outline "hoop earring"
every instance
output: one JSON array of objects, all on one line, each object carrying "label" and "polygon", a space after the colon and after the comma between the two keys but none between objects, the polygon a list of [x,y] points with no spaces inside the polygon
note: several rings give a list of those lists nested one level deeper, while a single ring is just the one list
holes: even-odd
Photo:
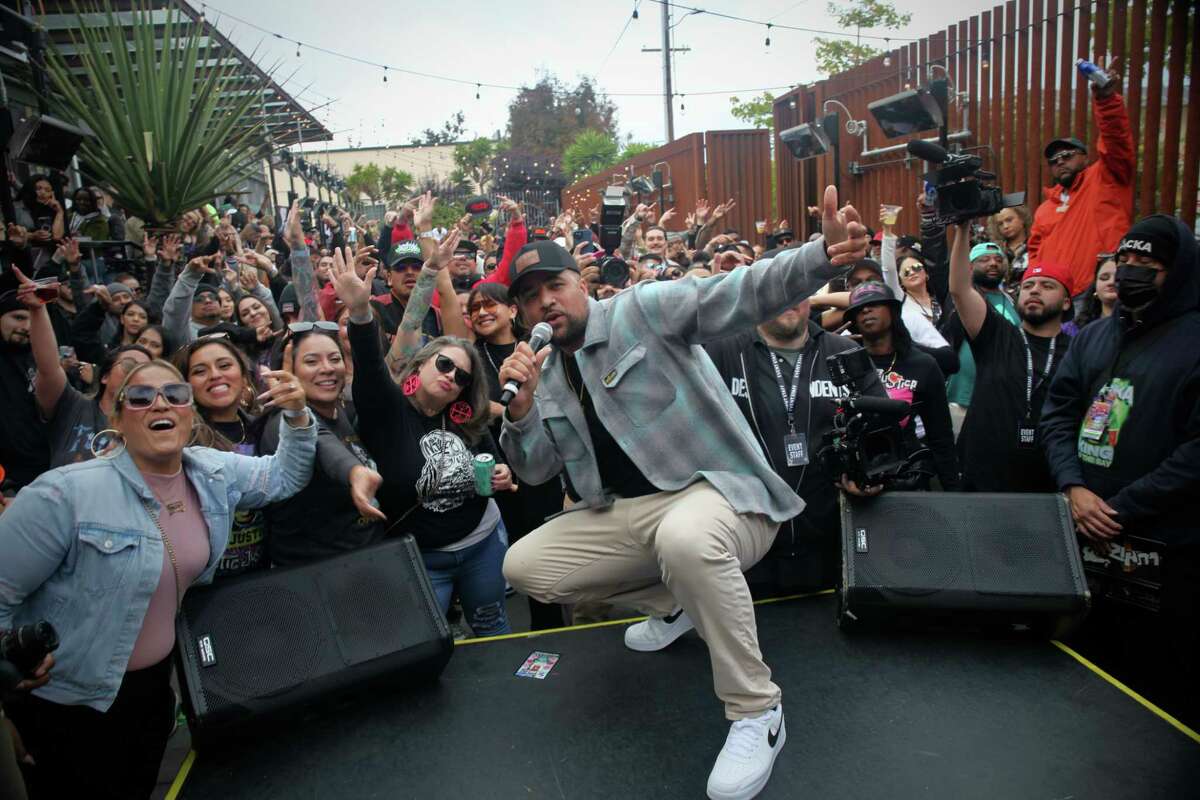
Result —
[{"label": "hoop earring", "polygon": [[[95,432],[89,440],[89,449],[95,459],[110,460],[119,456],[126,448],[125,438],[119,430],[112,428],[108,428]],[[112,434],[119,438],[119,446],[113,446],[111,442],[106,442],[101,436],[105,434]],[[98,451],[97,444],[104,445]]]},{"label": "hoop earring", "polygon": [[421,384],[420,376],[416,373],[412,373],[402,382],[402,391],[405,397],[410,397],[416,393]]}]

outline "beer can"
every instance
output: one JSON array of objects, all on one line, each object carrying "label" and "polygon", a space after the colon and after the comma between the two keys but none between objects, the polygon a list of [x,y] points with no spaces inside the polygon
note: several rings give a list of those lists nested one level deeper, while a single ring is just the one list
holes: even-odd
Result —
[{"label": "beer can", "polygon": [[493,495],[492,478],[495,465],[495,458],[490,454],[485,453],[474,456],[474,473],[476,493],[480,496],[489,496]]}]

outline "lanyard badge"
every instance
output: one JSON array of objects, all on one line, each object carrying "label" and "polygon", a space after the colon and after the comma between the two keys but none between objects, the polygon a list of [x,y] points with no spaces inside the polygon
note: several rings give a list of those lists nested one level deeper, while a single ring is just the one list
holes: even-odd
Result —
[{"label": "lanyard badge", "polygon": [[809,462],[807,443],[807,432],[795,432],[794,412],[804,354],[798,354],[794,370],[790,392],[786,387],[779,365],[780,357],[771,351],[770,356],[787,416],[788,432],[784,437],[784,453],[787,466],[792,467],[806,466]]}]

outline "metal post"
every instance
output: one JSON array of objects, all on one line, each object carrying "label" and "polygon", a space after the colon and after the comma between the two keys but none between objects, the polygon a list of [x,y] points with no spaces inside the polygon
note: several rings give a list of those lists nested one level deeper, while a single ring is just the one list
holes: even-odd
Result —
[{"label": "metal post", "polygon": [[279,216],[279,206],[278,202],[274,163],[272,158],[273,152],[266,157],[267,165],[267,169],[270,181],[270,189],[273,208],[273,212],[272,216],[278,220]]},{"label": "metal post", "polygon": [[673,109],[672,103],[673,99],[671,68],[671,50],[669,21],[670,17],[670,2],[663,2],[661,6],[662,10],[662,32],[663,42],[662,46],[664,89],[664,100],[666,143],[674,140]]}]

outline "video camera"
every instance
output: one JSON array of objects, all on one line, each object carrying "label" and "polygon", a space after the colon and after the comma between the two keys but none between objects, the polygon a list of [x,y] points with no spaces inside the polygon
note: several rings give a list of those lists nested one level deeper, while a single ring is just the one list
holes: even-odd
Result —
[{"label": "video camera", "polygon": [[933,474],[929,467],[930,451],[923,447],[909,455],[899,421],[912,413],[912,408],[907,402],[889,398],[867,351],[862,347],[828,356],[827,363],[832,382],[850,393],[837,399],[832,430],[824,435],[818,457],[835,482],[845,475],[859,487],[882,486],[886,489],[921,489]]},{"label": "video camera", "polygon": [[990,183],[996,180],[996,175],[981,169],[983,161],[979,156],[951,153],[934,143],[918,139],[907,142],[907,152],[928,162],[942,165],[937,169],[927,173],[923,177],[936,189],[936,211],[944,224],[955,224],[974,218],[993,215],[1002,209],[1022,205],[1025,200],[1025,192],[1002,194],[1000,188]]},{"label": "video camera", "polygon": [[41,621],[33,624],[21,626],[11,630],[0,632],[0,691],[10,691],[22,680],[32,675],[48,653],[55,651],[59,644],[59,638],[54,628],[49,622]]},{"label": "video camera", "polygon": [[600,272],[600,283],[622,288],[627,285],[629,278],[629,270],[626,261],[616,254],[621,244],[622,228],[626,212],[626,199],[624,186],[607,186],[602,196],[599,245],[604,254],[597,261]]}]

